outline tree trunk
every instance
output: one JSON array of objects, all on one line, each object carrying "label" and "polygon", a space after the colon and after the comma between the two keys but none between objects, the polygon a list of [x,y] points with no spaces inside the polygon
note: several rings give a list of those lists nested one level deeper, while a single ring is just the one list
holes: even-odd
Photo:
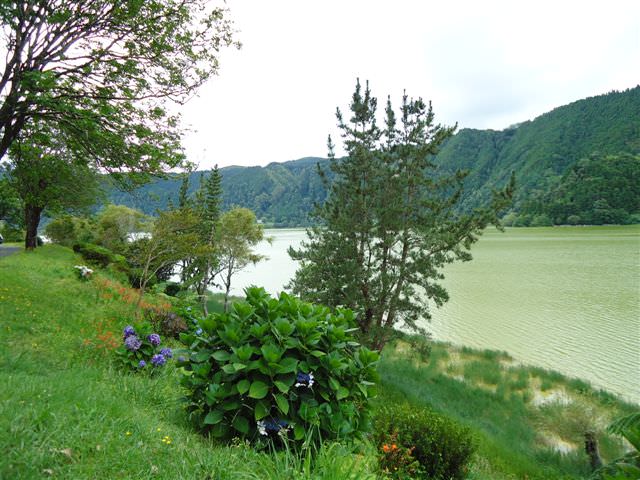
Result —
[{"label": "tree trunk", "polygon": [[602,460],[599,453],[598,442],[594,431],[588,431],[584,433],[585,439],[585,450],[590,460],[590,465],[593,472],[603,466]]},{"label": "tree trunk", "polygon": [[37,232],[43,208],[29,204],[25,205],[25,223],[26,229],[25,248],[28,250],[34,250],[37,246]]}]

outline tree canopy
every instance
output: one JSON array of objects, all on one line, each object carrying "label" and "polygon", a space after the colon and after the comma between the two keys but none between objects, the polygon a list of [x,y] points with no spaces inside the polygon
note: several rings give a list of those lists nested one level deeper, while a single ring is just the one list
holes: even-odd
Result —
[{"label": "tree canopy", "polygon": [[167,112],[166,101],[185,102],[203,82],[218,71],[217,55],[220,49],[233,43],[232,30],[225,8],[209,8],[206,0],[24,0],[0,2],[0,29],[6,41],[6,61],[0,71],[0,160],[28,123],[35,119],[51,124],[63,134],[69,150],[79,152],[97,166],[110,171],[136,171],[157,172],[168,166],[174,166],[182,160],[177,116]]}]

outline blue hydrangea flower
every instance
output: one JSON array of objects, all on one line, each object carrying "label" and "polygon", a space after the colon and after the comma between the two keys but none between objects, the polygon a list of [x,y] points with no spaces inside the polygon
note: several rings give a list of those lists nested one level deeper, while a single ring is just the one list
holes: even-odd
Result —
[{"label": "blue hydrangea flower", "polygon": [[133,327],[134,326],[128,325],[130,326],[126,326],[123,331],[123,335],[124,339],[128,338],[130,336],[135,335],[135,331]]},{"label": "blue hydrangea flower", "polygon": [[197,335],[201,335],[203,332],[202,328],[198,328],[195,333]]},{"label": "blue hydrangea flower", "polygon": [[141,347],[142,343],[140,339],[135,335],[132,335],[125,338],[124,343],[125,347],[129,350],[132,351],[136,351]]},{"label": "blue hydrangea flower", "polygon": [[172,350],[169,348],[163,348],[162,350],[161,348],[160,354],[162,355],[166,358],[172,358]]},{"label": "blue hydrangea flower", "polygon": [[148,335],[147,339],[153,346],[157,346],[161,343],[161,339],[159,335],[154,333],[149,335]]},{"label": "blue hydrangea flower", "polygon": [[156,367],[164,365],[166,362],[166,358],[161,354],[157,354],[152,357],[151,362]]},{"label": "blue hydrangea flower", "polygon": [[138,365],[139,368],[143,368],[146,367],[147,363],[143,360],[140,360],[139,364]]},{"label": "blue hydrangea flower", "polygon": [[312,371],[308,374],[302,373],[304,372],[299,372],[296,377],[296,382],[294,386],[297,387],[304,387],[311,388],[314,383],[314,379]]}]

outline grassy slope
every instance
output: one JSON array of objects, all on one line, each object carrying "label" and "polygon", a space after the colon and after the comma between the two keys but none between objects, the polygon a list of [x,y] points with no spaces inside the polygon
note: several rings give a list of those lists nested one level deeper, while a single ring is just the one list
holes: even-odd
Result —
[{"label": "grassy slope", "polygon": [[[113,368],[108,344],[120,341],[120,332],[133,316],[132,293],[100,273],[90,283],[78,280],[72,267],[80,261],[67,249],[50,245],[30,254],[21,253],[0,260],[0,386],[0,479],[55,477],[76,479],[95,478],[239,479],[244,478],[367,478],[373,462],[371,453],[363,457],[349,455],[338,446],[328,447],[313,471],[287,458],[257,453],[243,446],[218,446],[194,432],[179,407],[178,372],[170,366],[156,378],[123,374]],[[397,401],[407,399],[418,406],[430,405],[470,426],[479,438],[479,451],[469,476],[474,479],[541,478],[579,478],[586,470],[586,459],[579,449],[565,456],[552,452],[550,439],[579,447],[580,438],[575,436],[586,411],[599,429],[613,416],[630,408],[608,395],[593,393],[585,384],[537,369],[522,370],[508,365],[508,359],[501,354],[454,349],[436,344],[429,363],[420,362],[401,342],[387,349],[380,366],[384,393],[379,401]],[[560,390],[565,391],[579,408],[568,408],[553,402],[534,408],[534,399]],[[619,444],[602,436],[603,455],[609,458],[619,452]],[[161,441],[167,435],[172,439],[169,445]],[[546,390],[534,395],[533,387]]]},{"label": "grassy slope", "polygon": [[384,395],[392,400],[406,400],[418,406],[428,405],[470,427],[479,439],[478,452],[469,478],[482,479],[526,478],[530,479],[583,478],[589,476],[588,460],[583,450],[583,432],[588,429],[594,429],[598,435],[601,453],[605,461],[618,457],[622,452],[623,446],[620,440],[607,435],[604,430],[613,418],[637,410],[637,406],[630,405],[605,392],[597,392],[581,380],[567,378],[557,373],[537,368],[516,365],[506,353],[453,347],[446,344],[435,344],[428,362],[419,361],[406,343],[398,342],[386,348],[379,370],[383,379]]},{"label": "grassy slope", "polygon": [[[265,478],[308,478],[294,473],[295,462],[258,453],[243,446],[218,446],[193,431],[179,407],[180,391],[177,382],[177,372],[171,367],[155,378],[122,374],[112,367],[110,350],[98,347],[107,345],[113,336],[119,342],[121,329],[130,321],[134,307],[125,301],[128,291],[120,295],[112,289],[96,288],[105,279],[98,276],[88,283],[78,281],[72,267],[80,261],[67,249],[49,245],[30,254],[21,253],[0,260],[0,367],[0,479],[62,478],[69,479],[109,478],[222,479]],[[316,478],[364,478],[368,465],[334,446],[327,449],[324,458],[315,467]],[[166,435],[170,437],[171,444],[161,442]]]}]

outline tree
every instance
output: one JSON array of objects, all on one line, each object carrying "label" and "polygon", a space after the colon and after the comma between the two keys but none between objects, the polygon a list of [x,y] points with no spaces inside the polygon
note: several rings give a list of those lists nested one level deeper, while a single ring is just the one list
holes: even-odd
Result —
[{"label": "tree", "polygon": [[233,275],[242,270],[250,263],[254,264],[266,258],[265,256],[255,253],[252,248],[264,239],[264,229],[257,223],[255,215],[251,210],[237,207],[223,214],[220,219],[218,238],[216,249],[219,256],[219,272],[222,284],[225,289],[224,306],[224,311],[227,312],[229,295]]},{"label": "tree", "polygon": [[217,55],[221,48],[233,44],[232,31],[225,8],[208,8],[206,0],[139,0],[127,1],[105,0],[11,0],[0,3],[0,28],[6,39],[6,62],[0,71],[0,160],[32,119],[46,121],[65,133],[71,150],[84,152],[86,159],[107,170],[159,171],[165,166],[175,166],[181,159],[176,117],[165,110],[167,100],[184,103],[199,86],[218,70]]},{"label": "tree", "polygon": [[126,244],[129,239],[131,234],[141,232],[149,232],[151,225],[150,218],[139,211],[122,205],[111,205],[106,206],[98,215],[96,221],[96,234],[95,239],[97,243],[117,253],[121,253],[125,251]]},{"label": "tree", "polygon": [[137,249],[132,250],[134,258],[129,259],[132,264],[140,266],[139,291],[138,307],[150,280],[161,270],[173,266],[186,256],[200,253],[204,246],[198,246],[198,232],[199,218],[192,213],[178,210],[165,212],[160,212],[159,216],[155,221],[151,230],[151,237],[137,240]]},{"label": "tree", "polygon": [[215,276],[220,272],[217,247],[217,234],[221,212],[221,198],[222,192],[221,177],[217,164],[207,177],[203,172],[200,176],[200,186],[193,200],[187,198],[188,184],[188,174],[183,179],[179,193],[179,205],[182,210],[192,212],[200,219],[198,231],[198,245],[204,247],[199,255],[192,254],[182,260],[181,278],[183,283],[195,286],[195,290],[201,298],[204,314],[207,315],[207,288],[214,283]]},{"label": "tree", "polygon": [[78,162],[67,148],[62,134],[44,123],[31,121],[23,130],[21,134],[10,147],[10,161],[6,165],[8,179],[20,198],[26,231],[25,246],[29,250],[37,247],[37,234],[41,216],[45,210],[51,215],[66,211],[76,211],[86,209],[95,203],[99,189],[98,174],[92,166],[82,162]]},{"label": "tree", "polygon": [[[348,157],[337,161],[329,138],[330,169],[335,175],[326,202],[317,208],[315,215],[321,225],[308,230],[308,240],[298,249],[289,249],[290,256],[301,264],[290,286],[294,292],[307,300],[335,307],[344,306],[358,311],[358,322],[365,339],[376,348],[382,348],[394,326],[398,324],[419,331],[417,320],[430,317],[429,300],[440,306],[448,299],[447,292],[437,282],[443,278],[441,269],[446,263],[471,260],[469,250],[488,223],[499,224],[497,214],[510,203],[513,184],[495,195],[491,204],[470,214],[456,214],[455,209],[461,197],[465,173],[443,174],[431,161],[442,144],[456,129],[435,124],[431,104],[403,96],[399,120],[388,99],[384,128],[379,128],[376,120],[377,100],[372,96],[368,86],[363,90],[358,80],[351,104],[351,117],[347,123],[337,110],[338,124]],[[326,173],[319,169],[326,180]]]}]

